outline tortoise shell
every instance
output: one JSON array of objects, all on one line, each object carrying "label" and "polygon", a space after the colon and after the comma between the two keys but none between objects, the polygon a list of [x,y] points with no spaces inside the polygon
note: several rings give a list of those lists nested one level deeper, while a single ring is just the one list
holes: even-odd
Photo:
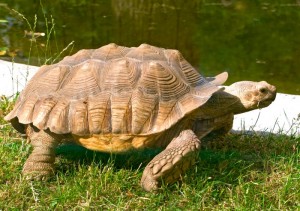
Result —
[{"label": "tortoise shell", "polygon": [[178,50],[165,49],[143,44],[138,47],[125,47],[114,44],[109,44],[98,49],[82,50],[71,56],[67,56],[57,64],[42,66],[30,81],[20,95],[14,108],[5,118],[13,123],[13,126],[22,133],[25,124],[32,124],[39,129],[43,130],[47,129],[58,134],[73,134],[77,135],[98,134],[115,134],[148,135],[161,132],[169,128],[195,109],[201,107],[219,88],[199,74],[183,57]]}]

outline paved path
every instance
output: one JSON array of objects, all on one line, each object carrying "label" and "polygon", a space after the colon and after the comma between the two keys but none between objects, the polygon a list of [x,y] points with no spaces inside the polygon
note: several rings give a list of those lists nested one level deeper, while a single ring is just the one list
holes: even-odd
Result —
[{"label": "paved path", "polygon": [[243,114],[235,115],[233,129],[240,131],[242,130],[253,131],[267,132],[276,133],[290,134],[300,136],[300,96],[278,93],[274,102],[269,106],[260,110],[254,110]]},{"label": "paved path", "polygon": [[[256,110],[238,115],[236,115],[234,121],[233,130],[238,131],[262,132],[266,132],[290,134],[300,135],[300,96],[294,95],[283,94],[279,93],[277,96],[275,101],[268,107],[260,110]],[[34,74],[37,71],[38,67],[25,65],[23,64],[12,63],[0,60],[0,95],[13,96],[17,92],[22,90],[27,82]]]},{"label": "paved path", "polygon": [[0,96],[3,95],[8,96],[12,96],[16,93],[22,91],[28,81],[35,73],[38,69],[38,67],[15,63],[8,62],[6,61],[0,60]]}]

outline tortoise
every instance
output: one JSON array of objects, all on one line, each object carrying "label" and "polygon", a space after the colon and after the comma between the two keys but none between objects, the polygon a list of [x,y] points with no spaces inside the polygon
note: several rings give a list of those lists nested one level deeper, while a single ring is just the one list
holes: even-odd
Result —
[{"label": "tortoise", "polygon": [[25,162],[22,173],[27,177],[35,179],[47,177],[54,174],[55,148],[66,140],[71,138],[73,142],[91,150],[113,153],[127,152],[134,149],[153,148],[159,148],[164,149],[150,161],[144,170],[141,181],[141,186],[147,191],[154,191],[161,187],[162,183],[171,184],[177,181],[195,162],[200,150],[200,140],[210,133],[222,135],[230,131],[232,127],[234,115],[240,113],[269,106],[276,96],[276,87],[264,81],[259,82],[245,81],[236,82],[229,86],[221,86],[227,79],[228,73],[224,72],[214,77],[204,77],[186,61],[178,50],[166,49],[144,44],[137,47],[123,47],[112,43],[97,49],[81,50],[72,56],[68,56],[56,64],[42,66],[30,81],[20,95],[13,109],[5,118],[18,131],[26,135],[33,147],[33,151]]}]

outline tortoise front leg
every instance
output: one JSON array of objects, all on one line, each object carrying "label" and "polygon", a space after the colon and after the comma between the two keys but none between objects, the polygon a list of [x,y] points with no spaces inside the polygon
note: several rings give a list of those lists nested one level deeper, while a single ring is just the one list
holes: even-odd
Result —
[{"label": "tortoise front leg", "polygon": [[147,191],[155,191],[160,187],[162,183],[167,184],[171,184],[175,182],[180,179],[181,175],[183,174],[194,164],[199,152],[200,148],[200,141],[197,137],[192,130],[185,130],[180,133],[178,137],[174,138],[167,147],[167,148],[152,159],[145,169],[141,181],[141,186]]},{"label": "tortoise front leg", "polygon": [[36,180],[44,179],[54,174],[55,151],[55,149],[59,143],[59,141],[56,135],[48,131],[41,130],[37,132],[32,128],[27,129],[27,134],[33,148],[32,152],[26,161],[23,168],[23,175],[25,175],[27,179],[38,179]]}]

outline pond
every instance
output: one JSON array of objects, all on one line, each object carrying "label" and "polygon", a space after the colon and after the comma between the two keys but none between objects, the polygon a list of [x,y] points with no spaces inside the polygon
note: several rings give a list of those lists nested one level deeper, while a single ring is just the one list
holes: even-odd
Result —
[{"label": "pond", "polygon": [[139,0],[59,0],[55,1],[23,0],[2,0],[0,4],[0,59],[35,65],[49,64],[58,61],[65,56],[84,48],[96,48],[112,42],[127,46],[137,46],[144,43],[166,48],[174,48],[180,50],[185,58],[205,76],[212,76],[224,71],[229,71],[229,79],[227,84],[240,80],[265,80],[277,86],[280,92],[300,95],[300,0],[195,0],[191,1],[183,0],[151,0],[147,1]]}]

